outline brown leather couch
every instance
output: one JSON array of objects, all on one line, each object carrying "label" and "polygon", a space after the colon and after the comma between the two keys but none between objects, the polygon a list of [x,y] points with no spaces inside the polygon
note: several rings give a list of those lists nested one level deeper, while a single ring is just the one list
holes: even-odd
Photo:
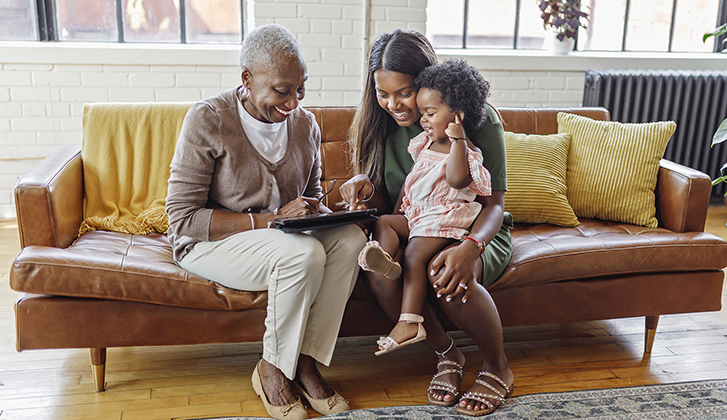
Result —
[{"label": "brown leather couch", "polygon": [[[166,235],[156,234],[141,236],[96,230],[76,237],[83,217],[83,178],[79,146],[62,147],[19,180],[15,193],[22,250],[15,260],[10,273],[10,287],[26,293],[16,302],[17,350],[60,348],[90,348],[96,390],[103,391],[106,348],[113,347],[261,341],[263,332],[267,293],[231,290],[183,271],[174,263]],[[703,232],[711,185],[707,174],[663,160],[658,177],[657,192],[658,229],[605,221],[580,219],[581,225],[575,228],[518,224],[512,232],[514,251],[509,267],[489,289],[498,307],[504,326],[516,326],[646,316],[645,353],[650,353],[659,315],[720,310],[727,253],[727,241]],[[344,141],[354,108],[310,108],[321,126],[324,188],[350,176],[345,164]],[[342,336],[385,334],[392,325],[378,306],[365,281],[361,280],[348,304],[341,331]],[[557,109],[504,109],[500,109],[508,131],[536,134],[557,133],[556,115],[559,110],[608,121],[608,111],[599,108]],[[337,189],[326,198],[328,206],[340,200]]]}]

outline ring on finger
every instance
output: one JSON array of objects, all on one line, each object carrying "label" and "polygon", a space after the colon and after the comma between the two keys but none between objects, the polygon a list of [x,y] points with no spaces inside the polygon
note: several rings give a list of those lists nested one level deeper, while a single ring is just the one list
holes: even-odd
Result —
[{"label": "ring on finger", "polygon": [[458,287],[464,288],[462,289],[466,290],[468,289],[468,286],[464,283],[460,283],[459,282]]}]

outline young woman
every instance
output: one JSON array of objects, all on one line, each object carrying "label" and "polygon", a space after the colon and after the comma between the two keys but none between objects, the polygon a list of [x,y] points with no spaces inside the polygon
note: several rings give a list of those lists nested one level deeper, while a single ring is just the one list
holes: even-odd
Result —
[{"label": "young woman", "polygon": [[[484,165],[491,174],[492,194],[475,198],[483,207],[470,229],[469,237],[474,239],[455,243],[438,253],[429,264],[429,277],[436,303],[457,326],[472,338],[482,354],[483,362],[477,381],[462,398],[458,400],[465,359],[438,320],[432,307],[425,304],[422,310],[427,337],[424,343],[437,353],[439,360],[436,373],[427,392],[427,399],[432,404],[450,406],[457,404],[460,412],[476,416],[494,411],[511,392],[514,378],[505,355],[499,314],[485,287],[494,282],[509,262],[512,249],[509,231],[512,227],[512,217],[504,211],[504,192],[506,188],[506,165],[503,129],[495,109],[486,105],[486,121],[477,132],[467,132],[466,136],[484,155]],[[390,214],[414,161],[407,151],[409,140],[424,131],[419,122],[421,115],[417,106],[417,92],[411,84],[422,70],[436,63],[436,56],[431,45],[424,36],[416,32],[398,30],[382,35],[371,47],[362,102],[355,117],[351,132],[352,164],[357,175],[341,186],[342,197],[354,207],[363,204]],[[402,283],[391,280],[380,274],[369,272],[367,276],[380,305],[391,320],[397,321],[401,311]]]}]

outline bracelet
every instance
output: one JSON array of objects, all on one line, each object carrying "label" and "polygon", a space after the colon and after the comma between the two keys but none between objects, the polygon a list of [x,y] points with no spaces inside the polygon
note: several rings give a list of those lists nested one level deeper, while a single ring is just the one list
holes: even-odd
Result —
[{"label": "bracelet", "polygon": [[483,243],[476,240],[476,239],[469,236],[467,236],[461,241],[463,242],[468,239],[473,241],[476,243],[479,250],[479,255],[481,256],[484,251],[484,245]]},{"label": "bracelet", "polygon": [[364,198],[360,200],[360,203],[364,203],[370,201],[373,197],[376,191],[375,188],[375,187],[372,183],[372,191],[369,196]]},{"label": "bracelet", "polygon": [[250,218],[251,226],[251,230],[254,230],[255,228],[255,221],[252,213],[250,212],[248,212],[249,218]]},{"label": "bracelet", "polygon": [[464,138],[452,137],[448,137],[452,143],[456,142],[458,140],[467,140]]}]

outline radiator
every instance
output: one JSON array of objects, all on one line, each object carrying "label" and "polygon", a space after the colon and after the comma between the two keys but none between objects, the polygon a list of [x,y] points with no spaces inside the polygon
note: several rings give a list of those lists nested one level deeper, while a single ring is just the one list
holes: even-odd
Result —
[{"label": "radiator", "polygon": [[[628,123],[649,122],[671,120],[677,123],[676,131],[668,144],[664,158],[705,172],[713,179],[719,176],[721,166],[727,161],[727,144],[721,144],[711,148],[711,139],[721,121],[727,118],[727,71],[669,70],[588,70],[586,73],[583,106],[602,106],[610,111],[612,120]],[[712,198],[724,196],[727,186],[723,183],[713,187]]]}]

